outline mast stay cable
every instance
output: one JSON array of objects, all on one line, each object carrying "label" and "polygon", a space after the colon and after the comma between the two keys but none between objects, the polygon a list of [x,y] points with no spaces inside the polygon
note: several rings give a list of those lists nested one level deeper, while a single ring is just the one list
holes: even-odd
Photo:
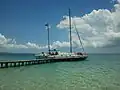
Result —
[{"label": "mast stay cable", "polygon": [[73,24],[75,27],[76,32],[78,36],[78,38],[82,47],[83,52],[84,52],[84,48],[82,42],[78,31],[74,20],[73,19]]}]

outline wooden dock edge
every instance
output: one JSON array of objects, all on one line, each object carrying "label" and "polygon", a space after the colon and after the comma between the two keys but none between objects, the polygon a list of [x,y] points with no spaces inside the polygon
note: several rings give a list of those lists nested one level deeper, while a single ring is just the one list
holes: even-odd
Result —
[{"label": "wooden dock edge", "polygon": [[63,58],[65,59],[61,58],[63,59],[59,58],[53,59],[54,58],[51,58],[47,59],[42,59],[28,60],[22,60],[8,61],[0,61],[0,68],[4,68],[13,67],[17,67],[31,65],[41,64],[52,63],[57,62],[61,62],[68,61],[66,62],[73,61],[78,61],[85,60],[85,58],[80,59],[78,58],[79,59],[74,58],[76,59],[72,58],[71,59],[69,58]]}]

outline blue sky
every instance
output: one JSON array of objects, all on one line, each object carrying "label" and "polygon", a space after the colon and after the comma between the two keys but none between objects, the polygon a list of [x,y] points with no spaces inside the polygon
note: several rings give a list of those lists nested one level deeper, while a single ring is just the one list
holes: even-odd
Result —
[{"label": "blue sky", "polygon": [[[81,17],[92,12],[94,10],[104,9],[111,10],[114,6],[115,2],[111,3],[111,0],[0,0],[0,30],[1,36],[4,36],[6,40],[7,39],[13,39],[10,41],[14,41],[12,40],[15,39],[15,44],[22,45],[26,44],[28,42],[32,43],[33,47],[35,45],[47,45],[47,32],[45,29],[44,24],[47,22],[49,22],[51,26],[50,32],[50,36],[51,42],[52,43],[56,41],[60,41],[63,42],[63,41],[67,42],[69,41],[68,34],[69,34],[67,30],[63,30],[67,28],[63,28],[62,30],[56,26],[62,21],[62,17],[65,15],[68,15],[68,8],[70,7],[72,11],[72,16]],[[21,52],[21,50],[17,48],[16,49],[13,47],[9,49],[7,47],[7,49],[1,45],[0,51],[8,51],[15,52],[13,51]],[[22,52],[32,51],[32,49],[35,53],[35,49],[34,51],[33,48],[30,50],[27,49]],[[6,43],[8,44],[12,43],[9,41]],[[92,51],[88,49],[89,53],[90,52]],[[89,47],[90,49],[94,47]],[[99,52],[99,50],[97,51],[94,52]],[[1,41],[2,43],[2,38]]]}]

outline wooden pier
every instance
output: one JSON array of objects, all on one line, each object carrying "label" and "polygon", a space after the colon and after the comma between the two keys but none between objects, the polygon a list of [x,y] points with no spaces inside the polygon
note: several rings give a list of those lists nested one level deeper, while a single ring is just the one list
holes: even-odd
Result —
[{"label": "wooden pier", "polygon": [[84,58],[80,57],[82,58],[77,57],[79,58],[73,58],[75,57],[71,58],[67,57],[66,59],[66,57],[62,58],[57,57],[59,58],[50,58],[42,59],[28,60],[18,60],[10,61],[12,60],[6,61],[7,60],[0,61],[0,68],[4,68],[13,67],[17,67],[30,65],[43,64],[47,63],[60,62],[69,61],[67,62],[72,61],[81,61],[86,59],[88,57],[82,57]]},{"label": "wooden pier", "polygon": [[8,61],[4,60],[5,61],[0,61],[0,68],[4,68],[13,67],[25,66],[29,65],[42,64],[54,62],[56,61],[54,60],[49,59],[45,60],[46,59],[42,60],[44,59],[41,59],[37,60],[18,60],[10,61],[12,60]]}]

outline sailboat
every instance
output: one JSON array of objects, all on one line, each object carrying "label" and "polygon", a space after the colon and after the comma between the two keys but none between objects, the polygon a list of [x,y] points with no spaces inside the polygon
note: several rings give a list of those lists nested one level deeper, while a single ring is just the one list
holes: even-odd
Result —
[{"label": "sailboat", "polygon": [[37,60],[42,59],[46,59],[44,60],[49,59],[51,59],[57,61],[77,61],[86,60],[88,58],[88,54],[86,53],[82,44],[82,41],[81,40],[78,32],[76,26],[75,27],[76,32],[78,36],[80,43],[82,47],[83,52],[82,50],[82,52],[78,52],[74,53],[72,51],[72,44],[71,29],[71,25],[72,27],[71,22],[71,17],[70,8],[69,11],[69,22],[70,36],[70,52],[69,53],[61,52],[60,51],[55,49],[51,50],[50,47],[49,32],[49,28],[50,30],[48,22],[46,25],[45,23],[45,25],[48,32],[48,52],[47,53],[43,52],[35,55],[35,56]]}]

